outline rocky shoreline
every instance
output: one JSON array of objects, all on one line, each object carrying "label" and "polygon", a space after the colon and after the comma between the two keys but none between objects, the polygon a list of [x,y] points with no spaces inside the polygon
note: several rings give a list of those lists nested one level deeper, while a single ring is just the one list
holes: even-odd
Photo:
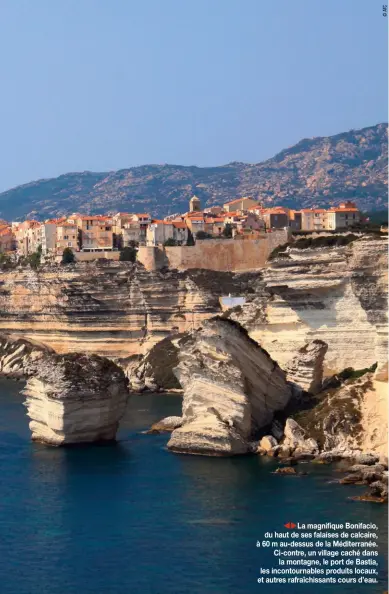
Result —
[{"label": "rocky shoreline", "polygon": [[[24,391],[32,438],[53,446],[114,439],[130,393],[146,391],[182,393],[182,416],[160,420],[149,429],[151,433],[171,433],[167,448],[173,453],[211,456],[262,455],[281,463],[277,474],[297,475],[296,464],[309,462],[322,464],[343,460],[348,469],[342,484],[365,484],[370,489],[365,497],[387,499],[387,410],[386,313],[385,246],[382,241],[362,238],[349,247],[330,250],[291,250],[288,258],[275,260],[263,271],[245,275],[217,274],[213,280],[207,272],[191,271],[184,274],[171,271],[150,275],[136,267],[96,269],[105,282],[94,294],[90,278],[86,287],[79,287],[86,269],[72,270],[64,288],[62,281],[49,288],[48,278],[31,278],[23,271],[17,282],[9,275],[4,278],[2,300],[9,305],[7,323],[18,312],[20,298],[26,311],[30,294],[39,295],[39,307],[44,314],[59,316],[59,293],[63,297],[64,313],[70,301],[81,320],[86,302],[90,316],[109,311],[110,324],[117,320],[116,298],[120,298],[122,311],[144,312],[149,324],[154,310],[164,324],[158,342],[143,355],[124,348],[119,358],[77,353],[58,354],[51,347],[7,333],[0,335],[0,375],[27,381]],[[246,299],[244,305],[215,316],[218,309],[218,295],[239,286]],[[168,309],[160,308],[166,282],[171,285]],[[345,365],[355,355],[355,368]],[[139,335],[130,337],[140,347]],[[182,322],[171,326],[177,316]]]}]

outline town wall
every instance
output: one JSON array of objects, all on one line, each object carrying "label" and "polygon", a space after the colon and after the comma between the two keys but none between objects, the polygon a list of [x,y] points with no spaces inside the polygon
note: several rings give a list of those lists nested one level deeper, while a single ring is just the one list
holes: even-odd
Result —
[{"label": "town wall", "polygon": [[76,261],[92,261],[100,258],[114,261],[118,261],[120,257],[120,253],[121,252],[117,251],[85,252],[79,251],[81,252],[74,252],[75,257]]},{"label": "town wall", "polygon": [[274,248],[287,242],[289,237],[288,230],[283,229],[268,233],[265,237],[253,240],[216,239],[198,240],[195,246],[172,246],[160,247],[140,246],[138,253],[138,261],[144,265],[147,270],[158,270],[167,266],[172,269],[185,270],[191,268],[199,268],[220,271],[239,271],[250,270],[263,267],[269,255]]}]

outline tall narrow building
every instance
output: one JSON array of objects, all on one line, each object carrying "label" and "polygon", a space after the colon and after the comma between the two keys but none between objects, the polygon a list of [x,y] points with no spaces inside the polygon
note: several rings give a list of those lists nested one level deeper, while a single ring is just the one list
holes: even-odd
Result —
[{"label": "tall narrow building", "polygon": [[201,211],[201,203],[199,198],[195,195],[190,199],[189,204],[190,213],[191,212],[197,212]]}]

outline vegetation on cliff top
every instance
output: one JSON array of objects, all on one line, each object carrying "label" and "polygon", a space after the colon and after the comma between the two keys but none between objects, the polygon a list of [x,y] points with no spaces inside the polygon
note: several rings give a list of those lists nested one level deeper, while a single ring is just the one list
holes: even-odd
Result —
[{"label": "vegetation on cliff top", "polygon": [[67,247],[63,251],[61,264],[65,265],[73,263],[74,263],[75,259],[74,253],[73,253],[72,249]]},{"label": "vegetation on cliff top", "polygon": [[312,249],[326,247],[339,247],[348,245],[359,238],[357,235],[351,233],[343,235],[323,235],[316,237],[304,237],[291,242],[286,243],[275,248],[271,253],[268,260],[273,260],[282,257],[288,257],[287,248],[290,247],[303,250],[311,248]]}]

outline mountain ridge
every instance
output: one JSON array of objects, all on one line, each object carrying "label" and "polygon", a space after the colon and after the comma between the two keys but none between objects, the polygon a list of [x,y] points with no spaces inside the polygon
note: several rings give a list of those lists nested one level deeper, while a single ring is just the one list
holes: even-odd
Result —
[{"label": "mountain ridge", "polygon": [[54,178],[44,178],[14,187],[0,194],[0,218],[15,219],[31,216],[42,219],[81,211],[87,214],[119,211],[141,212],[146,211],[159,216],[186,211],[190,197],[194,194],[198,195],[204,207],[222,203],[240,196],[248,195],[263,202],[264,206],[283,205],[294,208],[331,206],[343,199],[354,199],[362,210],[381,210],[387,208],[387,130],[387,122],[325,137],[305,138],[264,161],[252,164],[234,161],[225,165],[205,167],[165,164],[149,164],[104,172],[83,171],[66,173]]}]

